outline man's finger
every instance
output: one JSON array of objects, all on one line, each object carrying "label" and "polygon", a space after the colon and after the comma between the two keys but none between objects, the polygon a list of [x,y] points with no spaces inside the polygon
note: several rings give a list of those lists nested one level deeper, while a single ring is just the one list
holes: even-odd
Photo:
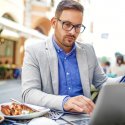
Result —
[{"label": "man's finger", "polygon": [[81,96],[81,100],[82,100],[86,101],[87,105],[92,109],[94,109],[95,105],[92,101],[92,100],[84,96]]},{"label": "man's finger", "polygon": [[81,112],[83,112],[83,108],[79,107],[76,103],[71,103],[70,107],[71,105],[71,110],[69,111]]}]

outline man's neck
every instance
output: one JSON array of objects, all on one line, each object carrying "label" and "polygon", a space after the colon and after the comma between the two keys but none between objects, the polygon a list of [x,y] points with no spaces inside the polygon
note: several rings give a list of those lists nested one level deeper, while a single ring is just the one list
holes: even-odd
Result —
[{"label": "man's neck", "polygon": [[60,42],[54,37],[53,36],[54,40],[59,47],[66,53],[68,53],[72,50],[73,46],[72,47],[66,46]]}]

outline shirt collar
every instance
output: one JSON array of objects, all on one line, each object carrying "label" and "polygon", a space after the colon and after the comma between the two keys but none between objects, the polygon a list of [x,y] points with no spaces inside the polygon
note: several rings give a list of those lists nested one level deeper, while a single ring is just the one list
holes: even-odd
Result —
[{"label": "shirt collar", "polygon": [[55,48],[58,53],[63,51],[57,44],[53,37],[52,36],[52,41]]}]

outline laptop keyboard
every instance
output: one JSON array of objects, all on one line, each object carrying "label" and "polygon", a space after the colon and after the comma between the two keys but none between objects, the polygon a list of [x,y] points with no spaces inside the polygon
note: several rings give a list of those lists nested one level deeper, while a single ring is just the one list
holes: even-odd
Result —
[{"label": "laptop keyboard", "polygon": [[84,118],[80,120],[70,121],[74,124],[72,125],[89,125],[90,118]]},{"label": "laptop keyboard", "polygon": [[66,120],[62,119],[65,121],[66,121],[66,123],[58,124],[61,125],[89,125],[90,118],[82,118],[84,119],[71,121]]}]

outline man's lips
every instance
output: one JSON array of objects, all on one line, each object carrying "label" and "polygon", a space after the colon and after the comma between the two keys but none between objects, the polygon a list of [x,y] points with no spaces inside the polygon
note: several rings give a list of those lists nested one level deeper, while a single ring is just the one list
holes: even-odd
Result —
[{"label": "man's lips", "polygon": [[65,37],[69,40],[75,40],[75,38],[71,36],[70,36]]}]

